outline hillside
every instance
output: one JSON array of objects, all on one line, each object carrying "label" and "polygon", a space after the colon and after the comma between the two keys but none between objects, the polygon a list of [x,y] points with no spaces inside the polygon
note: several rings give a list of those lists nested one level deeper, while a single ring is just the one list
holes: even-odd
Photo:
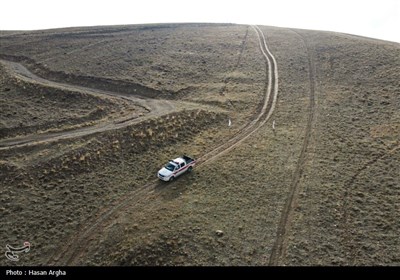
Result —
[{"label": "hillside", "polygon": [[[400,44],[340,33],[269,27],[225,24],[162,24],[60,29],[24,32],[0,32],[0,148],[1,222],[0,243],[18,247],[28,240],[31,244],[30,252],[21,254],[18,263],[0,258],[1,265],[328,265],[400,265],[400,67]],[[157,181],[156,172],[169,159],[187,153],[200,161],[193,172],[168,183]]]}]

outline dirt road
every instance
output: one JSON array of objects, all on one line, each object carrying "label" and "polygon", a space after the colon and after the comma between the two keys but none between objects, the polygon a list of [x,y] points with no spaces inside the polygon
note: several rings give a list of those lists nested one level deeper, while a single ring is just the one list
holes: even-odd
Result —
[{"label": "dirt road", "polygon": [[314,63],[313,52],[304,36],[296,31],[292,31],[300,36],[304,44],[304,48],[308,55],[308,62],[309,84],[310,88],[309,93],[309,103],[307,125],[305,131],[305,135],[298,161],[297,160],[296,168],[292,180],[288,197],[278,225],[277,238],[272,249],[269,264],[275,266],[280,264],[285,257],[285,251],[288,243],[287,237],[290,230],[291,222],[294,208],[296,207],[299,194],[299,182],[304,169],[305,163],[307,159],[307,151],[308,153],[312,129],[314,122],[314,117],[316,108],[315,91],[315,73],[316,71]]},{"label": "dirt road", "polygon": [[[130,206],[134,205],[138,202],[148,199],[151,195],[155,195],[154,190],[159,184],[158,180],[153,180],[147,184],[127,194],[112,205],[104,208],[96,215],[92,221],[89,221],[75,234],[48,260],[47,265],[74,265],[78,264],[79,260],[85,253],[94,235],[105,230],[109,222],[114,219]],[[266,85],[263,99],[261,109],[248,124],[244,126],[231,138],[211,151],[205,154],[198,159],[198,167],[210,162],[220,156],[228,152],[248,138],[268,121],[272,115],[277,101],[278,93],[278,70],[275,58],[268,48],[264,34],[259,27],[253,25],[253,29],[256,33],[259,41],[260,50],[268,68],[268,76],[265,81]]]},{"label": "dirt road", "polygon": [[258,37],[260,45],[260,49],[267,64],[268,68],[268,76],[266,81],[267,87],[264,97],[262,107],[259,113],[233,137],[226,142],[199,158],[199,165],[210,161],[229,151],[247,139],[269,120],[275,108],[278,94],[278,72],[276,60],[268,48],[264,34],[257,26],[252,26]]},{"label": "dirt road", "polygon": [[0,63],[4,65],[8,74],[26,82],[59,89],[91,95],[98,98],[115,100],[122,99],[132,102],[134,108],[136,108],[134,112],[125,114],[116,118],[103,121],[95,125],[75,129],[56,132],[50,132],[5,139],[0,139],[0,150],[40,144],[40,143],[49,142],[85,136],[91,134],[105,131],[118,129],[129,126],[150,118],[157,117],[174,112],[180,111],[186,109],[197,109],[202,108],[210,110],[217,110],[213,107],[195,103],[149,98],[141,97],[137,96],[135,92],[132,95],[95,89],[51,81],[35,75],[22,65],[18,63],[4,60],[0,60]]}]

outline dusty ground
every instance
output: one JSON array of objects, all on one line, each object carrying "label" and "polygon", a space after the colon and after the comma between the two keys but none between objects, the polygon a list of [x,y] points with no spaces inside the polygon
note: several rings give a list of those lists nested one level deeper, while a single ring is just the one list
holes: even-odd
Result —
[{"label": "dusty ground", "polygon": [[[279,93],[275,109],[270,119],[243,142],[211,161],[201,163],[193,173],[183,176],[170,185],[156,181],[155,173],[169,158],[184,153],[201,158],[222,143],[227,143],[260,113],[268,87],[268,65],[263,57],[256,31],[245,25],[190,24],[104,27],[13,33],[1,32],[0,59],[20,63],[37,76],[53,82],[50,86],[26,81],[5,70],[4,63],[0,69],[0,93],[2,100],[0,114],[1,221],[0,244],[18,246],[27,240],[32,243],[31,251],[23,255],[15,265],[68,264],[89,265],[400,265],[400,168],[400,44],[336,33],[261,27],[271,52],[276,59],[279,78]],[[78,126],[93,127],[127,112],[141,121],[81,136],[36,144],[33,136],[48,129],[68,133]],[[148,117],[135,102],[103,95],[106,90],[120,96],[135,96],[169,102],[171,111]],[[33,139],[29,145],[7,148],[6,144],[21,135]],[[93,89],[99,95],[83,94],[80,87]],[[54,83],[73,85],[67,89],[54,87]],[[0,259],[1,264],[13,265],[5,257]],[[233,121],[228,128],[228,117]]]}]

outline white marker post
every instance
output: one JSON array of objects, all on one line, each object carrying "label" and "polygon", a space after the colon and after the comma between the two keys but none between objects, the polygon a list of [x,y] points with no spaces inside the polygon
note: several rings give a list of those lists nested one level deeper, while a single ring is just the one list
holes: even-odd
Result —
[{"label": "white marker post", "polygon": [[273,120],[272,127],[274,136],[276,136],[275,124],[275,120]]}]

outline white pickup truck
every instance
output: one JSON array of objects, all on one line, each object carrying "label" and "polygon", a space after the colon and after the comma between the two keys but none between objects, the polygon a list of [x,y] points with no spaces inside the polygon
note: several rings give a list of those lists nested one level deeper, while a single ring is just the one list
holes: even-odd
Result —
[{"label": "white pickup truck", "polygon": [[177,158],[173,160],[171,160],[162,168],[158,171],[158,178],[164,181],[172,181],[177,177],[181,175],[186,172],[191,172],[196,162],[197,161],[185,155],[182,156]]}]

